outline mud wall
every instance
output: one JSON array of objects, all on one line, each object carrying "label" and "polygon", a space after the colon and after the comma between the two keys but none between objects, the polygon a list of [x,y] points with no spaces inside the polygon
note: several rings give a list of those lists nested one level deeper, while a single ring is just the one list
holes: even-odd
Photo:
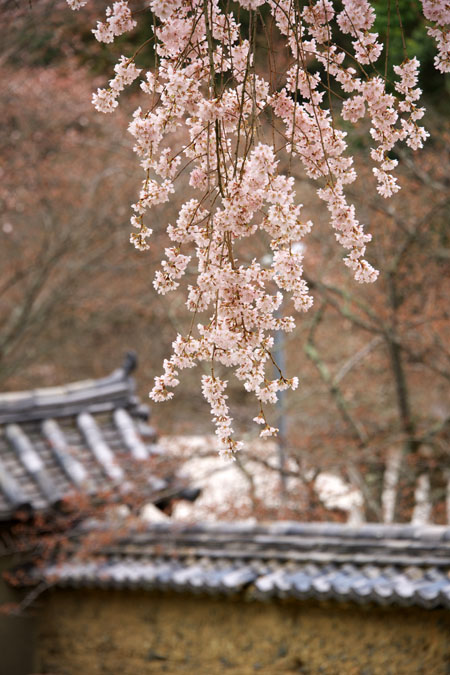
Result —
[{"label": "mud wall", "polygon": [[37,672],[64,675],[144,675],[148,673],[188,673],[203,675],[234,672],[238,675],[292,673],[342,675],[410,675],[417,672],[426,675],[450,674],[450,612],[444,610],[384,609],[334,603],[318,604],[291,601],[262,603],[241,598],[235,600],[163,593],[116,591],[54,590],[42,599],[38,617]]}]

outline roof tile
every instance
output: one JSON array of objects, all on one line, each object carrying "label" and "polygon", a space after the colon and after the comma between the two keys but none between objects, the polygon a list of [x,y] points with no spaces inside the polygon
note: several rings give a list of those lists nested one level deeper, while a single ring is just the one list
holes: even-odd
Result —
[{"label": "roof tile", "polygon": [[[132,583],[134,587],[180,590],[194,592],[234,594],[248,589],[250,596],[261,599],[278,598],[296,598],[333,599],[385,605],[416,605],[428,608],[441,606],[450,608],[450,544],[444,536],[448,528],[441,527],[433,528],[422,538],[423,531],[400,526],[366,525],[361,529],[338,524],[328,528],[321,524],[303,524],[283,523],[250,525],[241,523],[208,525],[184,525],[180,523],[166,522],[149,526],[146,532],[134,533],[101,551],[97,568],[90,567],[87,582],[85,563],[65,565],[48,571],[65,584],[69,581],[75,585],[96,584],[119,587]],[[438,565],[429,565],[431,552]],[[323,559],[317,558],[318,544]],[[359,561],[364,550],[364,563]],[[373,546],[375,533],[377,546]]]}]

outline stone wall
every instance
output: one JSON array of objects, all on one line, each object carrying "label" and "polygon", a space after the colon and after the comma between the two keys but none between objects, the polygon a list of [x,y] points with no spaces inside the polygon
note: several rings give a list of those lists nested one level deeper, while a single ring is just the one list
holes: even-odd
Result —
[{"label": "stone wall", "polygon": [[362,608],[352,605],[281,602],[262,603],[241,598],[235,600],[142,591],[54,590],[42,599],[38,617],[37,672],[64,675],[145,675],[149,673],[188,673],[203,675],[234,672],[238,675],[292,673],[343,675],[410,675],[417,672],[426,675],[442,675],[450,673],[450,612],[443,610],[435,610]]}]

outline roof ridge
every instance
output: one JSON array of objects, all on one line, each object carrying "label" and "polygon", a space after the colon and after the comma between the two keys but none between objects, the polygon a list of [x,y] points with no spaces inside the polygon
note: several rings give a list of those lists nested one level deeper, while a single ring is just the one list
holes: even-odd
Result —
[{"label": "roof ridge", "polygon": [[95,413],[112,410],[118,407],[130,407],[138,405],[138,400],[135,395],[135,382],[130,373],[137,367],[137,359],[133,352],[128,352],[122,366],[106,376],[95,379],[89,379],[72,382],[64,385],[12,392],[0,393],[0,424],[6,424],[16,422],[22,422],[73,415],[81,411]]},{"label": "roof ridge", "polygon": [[252,522],[245,521],[223,522],[203,522],[191,523],[179,521],[151,523],[143,530],[138,531],[130,535],[138,539],[160,534],[179,536],[199,537],[206,535],[232,536],[238,538],[245,538],[249,536],[282,538],[305,537],[319,537],[328,540],[335,538],[343,540],[356,539],[375,542],[388,539],[401,542],[407,540],[432,544],[440,542],[450,545],[450,526],[433,524],[427,525],[415,525],[408,523],[366,523],[359,525],[321,521],[309,522],[283,520]]}]

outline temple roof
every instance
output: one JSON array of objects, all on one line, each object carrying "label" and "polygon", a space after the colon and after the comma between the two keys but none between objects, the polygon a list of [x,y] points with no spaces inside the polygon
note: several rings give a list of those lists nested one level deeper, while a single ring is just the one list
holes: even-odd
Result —
[{"label": "temple roof", "polygon": [[[55,506],[65,497],[76,491],[91,493],[120,485],[126,481],[130,457],[138,462],[160,454],[161,450],[156,443],[156,432],[148,425],[149,409],[141,405],[135,393],[135,383],[131,373],[136,366],[136,357],[130,353],[126,358],[123,366],[104,378],[71,383],[64,386],[0,394],[0,520],[10,520],[20,508],[40,512]],[[155,489],[163,489],[165,483],[160,478],[149,476],[149,486]]]}]

